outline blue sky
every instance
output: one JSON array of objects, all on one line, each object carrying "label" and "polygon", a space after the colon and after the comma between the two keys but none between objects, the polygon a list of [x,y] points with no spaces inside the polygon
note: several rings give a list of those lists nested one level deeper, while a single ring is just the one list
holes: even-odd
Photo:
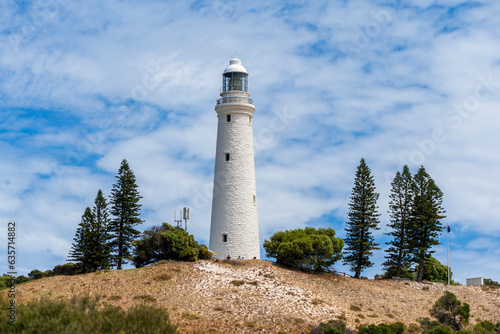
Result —
[{"label": "blue sky", "polygon": [[[333,227],[342,237],[356,167],[363,156],[372,170],[379,195],[380,229],[374,237],[385,248],[388,217],[387,212],[391,178],[407,163],[413,173],[423,164],[444,193],[445,223],[450,225],[451,266],[455,279],[464,284],[466,277],[482,276],[500,280],[500,228],[499,127],[500,121],[499,3],[494,1],[275,1],[87,1],[83,3],[68,0],[6,1],[0,7],[0,222],[18,221],[18,271],[25,274],[33,269],[46,270],[65,262],[84,207],[91,206],[99,188],[108,196],[121,160],[127,158],[137,177],[142,198],[142,229],[165,222],[172,223],[174,210],[191,207],[190,231],[200,241],[208,244],[216,132],[215,102],[220,93],[221,73],[236,52],[250,74],[249,87],[256,106],[253,123],[261,243],[276,231],[312,225]],[[384,251],[374,253],[375,266],[362,273],[369,276],[382,272]],[[444,233],[435,255],[441,262],[446,262],[446,237]],[[0,260],[0,272],[7,272],[6,262]],[[0,240],[6,241],[6,227],[0,231]]]}]

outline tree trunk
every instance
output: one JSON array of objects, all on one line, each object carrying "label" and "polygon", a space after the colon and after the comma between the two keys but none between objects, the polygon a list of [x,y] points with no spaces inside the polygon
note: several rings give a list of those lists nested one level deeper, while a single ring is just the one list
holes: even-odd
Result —
[{"label": "tree trunk", "polygon": [[358,262],[357,266],[355,270],[355,274],[354,278],[360,278],[360,274],[361,270],[363,255],[363,248],[361,248],[359,255]]},{"label": "tree trunk", "polygon": [[417,282],[422,282],[423,280],[424,265],[425,261],[425,257],[423,254],[420,258],[419,265],[419,269],[417,278]]},{"label": "tree trunk", "polygon": [[399,277],[400,277],[401,271],[401,266],[402,252],[401,245],[399,250],[398,257],[396,273],[396,276]]},{"label": "tree trunk", "polygon": [[117,270],[121,270],[122,260],[122,255],[123,249],[122,251],[123,245],[122,235],[123,227],[123,222],[121,222],[120,225],[120,231],[118,237],[118,259]]}]

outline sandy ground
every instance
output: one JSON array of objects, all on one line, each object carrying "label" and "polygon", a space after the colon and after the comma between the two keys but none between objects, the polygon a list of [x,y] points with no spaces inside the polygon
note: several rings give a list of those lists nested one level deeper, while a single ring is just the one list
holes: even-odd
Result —
[{"label": "sandy ground", "polygon": [[156,304],[168,310],[172,322],[178,325],[181,332],[218,333],[296,333],[308,332],[320,323],[335,319],[344,319],[349,327],[354,328],[362,324],[402,322],[408,325],[423,317],[429,317],[429,310],[444,291],[452,291],[461,301],[471,304],[472,324],[479,320],[500,321],[500,289],[488,289],[484,287],[451,286],[435,283],[423,283],[380,280],[360,280],[328,274],[311,274],[287,269],[268,261],[260,260],[227,261],[169,262],[139,269],[101,272],[75,276],[60,276],[42,279],[17,286],[17,302],[23,302],[35,298],[67,299],[75,295],[99,296],[102,302],[120,306],[125,308],[142,303]]}]

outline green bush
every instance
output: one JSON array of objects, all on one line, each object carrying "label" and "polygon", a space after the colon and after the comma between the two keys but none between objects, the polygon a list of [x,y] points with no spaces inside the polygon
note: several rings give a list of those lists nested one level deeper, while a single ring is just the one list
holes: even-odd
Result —
[{"label": "green bush", "polygon": [[420,325],[424,332],[429,331],[437,327],[441,326],[441,323],[438,321],[432,321],[428,318],[427,317],[425,318],[421,318],[416,320],[420,323]]},{"label": "green bush", "polygon": [[4,274],[0,277],[0,290],[7,289],[5,288],[10,288],[12,280],[15,277],[10,275]]},{"label": "green bush", "polygon": [[500,322],[496,324],[496,325],[489,321],[481,321],[476,324],[473,328],[473,333],[476,334],[495,334],[500,333]]},{"label": "green bush", "polygon": [[135,240],[132,244],[134,248],[132,259],[137,268],[163,260],[171,260],[194,261],[198,260],[198,252],[199,246],[192,235],[180,228],[172,226],[164,222],[161,226],[155,226],[150,229],[143,231],[141,240]]},{"label": "green bush", "polygon": [[392,329],[395,334],[403,334],[405,331],[405,326],[404,324],[400,322],[397,322],[390,325]]},{"label": "green bush", "polygon": [[53,270],[46,270],[45,272],[41,272],[40,270],[35,269],[28,273],[29,280],[30,279],[34,280],[46,277],[51,277],[55,275],[55,274]]},{"label": "green bush", "polygon": [[43,277],[44,277],[44,273],[39,270],[35,269],[28,273],[29,278],[34,280],[39,279]]},{"label": "green bush", "polygon": [[266,252],[266,256],[276,258],[276,262],[289,266],[318,270],[319,271],[327,269],[342,258],[342,250],[344,243],[342,239],[335,237],[335,230],[328,228],[319,228],[305,227],[307,228],[276,232],[269,240],[265,240],[263,245]]},{"label": "green bush", "polygon": [[[433,257],[426,258],[424,266],[423,279],[432,282],[444,283],[445,285],[447,282],[448,274],[448,267],[442,264],[436,259]],[[451,279],[453,274],[450,269],[450,285],[460,285],[456,282]],[[418,272],[420,266],[416,265],[415,271]]]},{"label": "green bush", "polygon": [[500,283],[497,282],[491,279],[487,278],[486,279],[485,278],[483,282],[484,284],[485,285],[491,287],[500,288]]},{"label": "green bush", "polygon": [[212,254],[205,244],[201,244],[198,249],[198,259],[201,260],[208,260],[212,258]]},{"label": "green bush", "polygon": [[[66,333],[84,334],[91,333],[122,333],[126,334],[157,333],[176,333],[176,326],[171,325],[167,312],[160,308],[144,305],[133,307],[126,311],[118,307],[109,305],[100,308],[98,300],[84,297],[76,298],[69,302],[42,300],[34,301],[27,304],[17,305],[15,325],[9,324],[6,312],[1,312],[0,327],[0,333],[49,333],[53,334]],[[3,309],[8,307],[8,300],[0,295],[0,307]]]},{"label": "green bush", "polygon": [[[401,268],[399,276],[401,278],[407,278],[411,280],[416,281],[417,279],[417,274],[413,269]],[[385,279],[390,279],[395,276],[397,271],[395,266],[393,266],[387,268],[382,277]]]},{"label": "green bush", "polygon": [[82,270],[81,265],[75,263],[69,262],[71,263],[66,263],[62,265],[56,265],[53,269],[54,275],[73,275],[81,273]]},{"label": "green bush", "polygon": [[444,326],[440,325],[428,331],[425,331],[424,334],[451,334],[451,328],[447,326]]},{"label": "green bush", "polygon": [[454,330],[457,331],[461,329],[463,325],[467,325],[469,323],[470,311],[470,306],[466,303],[462,304],[452,292],[446,291],[444,295],[438,299],[433,307],[430,311],[430,314],[436,318],[442,325],[449,326]]},{"label": "green bush", "polygon": [[317,328],[313,329],[312,333],[336,334],[345,334],[347,330],[345,322],[344,322],[340,320],[334,320],[327,323],[321,323]]},{"label": "green bush", "polygon": [[400,322],[397,322],[392,324],[388,324],[382,323],[378,325],[370,325],[367,327],[360,328],[359,333],[360,334],[402,334],[405,332],[405,328],[404,324]]}]

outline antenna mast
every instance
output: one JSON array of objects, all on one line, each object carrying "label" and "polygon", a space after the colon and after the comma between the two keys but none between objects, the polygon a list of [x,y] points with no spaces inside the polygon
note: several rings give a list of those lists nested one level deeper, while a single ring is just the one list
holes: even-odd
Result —
[{"label": "antenna mast", "polygon": [[185,223],[185,230],[187,233],[187,222],[189,219],[189,209],[188,207],[184,207],[183,210],[184,219]]}]

